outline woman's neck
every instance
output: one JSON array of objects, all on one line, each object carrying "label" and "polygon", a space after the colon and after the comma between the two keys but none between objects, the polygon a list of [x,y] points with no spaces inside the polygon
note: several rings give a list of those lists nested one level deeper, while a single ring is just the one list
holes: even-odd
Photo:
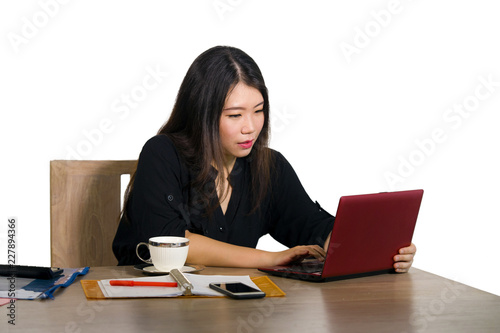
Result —
[{"label": "woman's neck", "polygon": [[224,160],[223,165],[224,170],[219,170],[215,162],[213,161],[212,160],[212,165],[219,173],[220,174],[226,174],[226,177],[224,178],[227,178],[231,172],[234,166],[236,159],[236,157],[231,155],[232,156],[225,156]]},{"label": "woman's neck", "polygon": [[226,156],[224,162],[224,166],[225,170],[229,176],[234,166],[236,159],[236,157],[234,156]]}]

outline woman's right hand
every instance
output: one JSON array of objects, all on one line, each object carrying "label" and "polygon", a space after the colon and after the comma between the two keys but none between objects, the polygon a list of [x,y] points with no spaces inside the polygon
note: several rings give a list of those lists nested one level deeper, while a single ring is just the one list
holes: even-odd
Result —
[{"label": "woman's right hand", "polygon": [[297,246],[283,251],[277,252],[269,252],[272,261],[271,266],[278,265],[287,265],[292,263],[296,263],[300,262],[306,258],[313,257],[321,261],[323,261],[326,255],[324,249],[319,246],[315,245],[308,246]]},{"label": "woman's right hand", "polygon": [[190,241],[187,262],[192,263],[201,264],[207,266],[230,267],[239,267],[254,268],[270,266],[285,265],[298,262],[309,257],[314,257],[322,261],[324,260],[326,253],[321,247],[316,245],[304,246],[298,246],[279,252],[272,252],[246,247],[233,245],[212,239],[205,236],[192,233],[186,230],[185,235]]}]

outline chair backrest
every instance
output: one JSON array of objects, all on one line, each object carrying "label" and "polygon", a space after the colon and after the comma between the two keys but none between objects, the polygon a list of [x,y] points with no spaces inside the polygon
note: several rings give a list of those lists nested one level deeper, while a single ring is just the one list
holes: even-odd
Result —
[{"label": "chair backrest", "polygon": [[55,160],[50,162],[50,193],[51,237],[51,265],[55,267],[62,267],[105,266],[116,265],[117,261],[112,252],[112,242],[117,229],[121,207],[121,174],[134,174],[137,164],[137,160],[115,161],[99,161]]}]

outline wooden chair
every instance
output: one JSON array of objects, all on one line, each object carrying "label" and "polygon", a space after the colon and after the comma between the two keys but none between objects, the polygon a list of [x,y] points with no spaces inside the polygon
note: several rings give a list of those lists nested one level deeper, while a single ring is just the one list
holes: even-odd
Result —
[{"label": "wooden chair", "polygon": [[119,220],[121,199],[120,178],[121,174],[134,174],[137,164],[137,160],[115,161],[97,161],[55,160],[50,162],[51,252],[51,265],[56,267],[71,268],[87,266],[105,266],[116,265],[117,261],[112,252],[112,241],[116,232]]}]

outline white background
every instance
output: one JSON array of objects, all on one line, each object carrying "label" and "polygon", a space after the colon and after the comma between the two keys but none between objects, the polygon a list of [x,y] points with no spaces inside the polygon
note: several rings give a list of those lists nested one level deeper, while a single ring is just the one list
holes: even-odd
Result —
[{"label": "white background", "polygon": [[[418,250],[414,266],[467,284],[500,295],[497,241],[500,232],[498,210],[500,199],[499,152],[500,58],[498,9],[491,0],[459,1],[289,1],[226,0],[216,1],[67,1],[3,1],[0,6],[0,107],[1,113],[0,184],[0,262],[7,262],[7,218],[18,217],[17,238],[17,264],[50,265],[49,160],[75,158],[74,150],[83,159],[136,159],[144,142],[154,134],[168,117],[179,85],[188,67],[197,55],[215,45],[231,45],[241,48],[253,57],[260,66],[269,89],[273,122],[272,147],[282,152],[291,162],[312,199],[334,214],[340,195],[423,188],[425,193],[414,237]],[[149,71],[161,71],[155,89],[145,90],[141,86]],[[259,247],[275,250],[278,246],[266,240]],[[386,178],[387,173],[398,177],[392,187]],[[121,100],[132,95],[130,108]],[[460,115],[455,111],[459,106],[465,111]]]}]

